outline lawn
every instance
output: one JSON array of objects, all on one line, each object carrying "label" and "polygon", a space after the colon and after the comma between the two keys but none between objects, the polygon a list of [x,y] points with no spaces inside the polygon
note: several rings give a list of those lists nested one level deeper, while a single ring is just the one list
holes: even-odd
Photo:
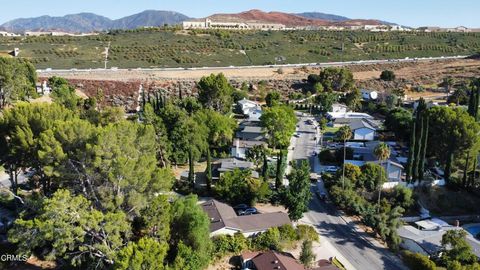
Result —
[{"label": "lawn", "polygon": [[36,37],[0,37],[0,52],[10,51],[17,46],[20,50],[20,56],[29,59],[39,68],[100,68],[104,66],[105,49],[110,43],[109,67],[131,68],[142,67],[184,67],[262,65],[325,62],[342,60],[347,61],[357,60],[426,57],[473,54],[480,51],[480,33],[415,33],[391,32],[387,33],[316,31],[233,31],[211,30],[181,31],[154,29],[113,32],[96,36],[76,37],[46,36]]}]

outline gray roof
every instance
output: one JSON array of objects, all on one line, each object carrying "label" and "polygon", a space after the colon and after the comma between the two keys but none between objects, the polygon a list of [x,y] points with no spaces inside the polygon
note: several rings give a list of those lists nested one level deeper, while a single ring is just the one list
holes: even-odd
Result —
[{"label": "gray roof", "polygon": [[235,169],[252,169],[254,166],[253,162],[239,160],[237,159],[229,159],[221,162],[221,165],[218,171],[223,172],[228,171],[232,171]]},{"label": "gray roof", "polygon": [[287,224],[291,224],[288,214],[282,212],[258,214],[245,216],[237,216],[233,208],[226,204],[215,200],[211,200],[202,204],[202,207],[209,217],[211,222],[209,231],[214,232],[223,228],[228,228],[244,232],[252,232],[263,231],[273,227],[278,227]]},{"label": "gray roof", "polygon": [[263,133],[263,128],[258,126],[246,126],[239,132],[244,133]]},{"label": "gray roof", "polygon": [[352,131],[354,131],[361,128],[366,128],[370,129],[374,131],[377,129],[371,125],[366,121],[362,119],[353,119],[353,121],[351,121],[349,125]]},{"label": "gray roof", "polygon": [[[245,148],[249,149],[255,147],[253,146],[262,145],[266,145],[266,142],[262,141],[243,140],[242,140],[240,140],[239,139],[238,144],[240,148]],[[235,141],[234,140],[232,147],[234,147],[234,149],[237,145],[237,142]]]}]

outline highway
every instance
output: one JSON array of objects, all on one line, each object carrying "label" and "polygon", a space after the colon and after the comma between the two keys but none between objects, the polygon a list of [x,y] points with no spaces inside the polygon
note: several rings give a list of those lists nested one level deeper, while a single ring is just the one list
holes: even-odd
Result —
[{"label": "highway", "polygon": [[[321,201],[314,195],[309,205],[309,210],[302,221],[315,227],[319,233],[321,237],[320,241],[328,241],[348,262],[346,264],[347,270],[362,270],[366,269],[371,270],[383,269],[390,270],[402,270],[407,269],[403,264],[400,259],[363,231],[356,229],[348,218],[342,216],[335,206]],[[309,159],[313,172],[319,173],[320,167],[320,162],[314,153],[320,151],[314,139],[316,132],[314,125],[308,125],[305,121],[312,117],[304,116],[300,116],[299,119],[298,137],[293,152],[293,160]],[[312,185],[312,192],[316,192],[316,187]]]},{"label": "highway", "polygon": [[82,73],[94,72],[113,73],[124,71],[142,71],[146,72],[173,71],[198,70],[212,71],[212,72],[231,69],[256,69],[287,68],[316,67],[320,68],[325,67],[331,67],[355,65],[365,65],[380,64],[395,63],[418,62],[440,61],[444,60],[461,59],[468,57],[469,56],[457,56],[428,57],[420,58],[387,59],[383,60],[364,60],[354,61],[336,62],[314,63],[285,64],[267,65],[238,66],[216,67],[189,67],[167,68],[138,68],[126,69],[116,68],[104,69],[100,68],[94,69],[78,69],[74,68],[70,69],[55,69],[51,68],[43,69],[37,69],[37,74],[45,76],[52,73],[58,74],[75,72]]}]

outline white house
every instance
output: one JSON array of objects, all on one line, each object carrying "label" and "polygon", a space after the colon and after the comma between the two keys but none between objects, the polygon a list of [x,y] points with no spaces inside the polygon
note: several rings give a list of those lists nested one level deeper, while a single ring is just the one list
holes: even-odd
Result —
[{"label": "white house", "polygon": [[262,114],[262,110],[260,105],[256,102],[248,100],[244,98],[237,103],[239,109],[243,114],[243,115],[247,116],[249,120],[254,121],[259,121]]},{"label": "white house", "polygon": [[348,106],[338,103],[336,103],[332,105],[332,110],[328,113],[346,113],[351,111]]}]

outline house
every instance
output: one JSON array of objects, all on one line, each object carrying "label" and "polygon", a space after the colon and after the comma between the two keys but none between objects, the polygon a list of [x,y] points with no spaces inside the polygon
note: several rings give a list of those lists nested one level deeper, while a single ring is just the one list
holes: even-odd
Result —
[{"label": "house", "polygon": [[281,24],[261,22],[245,20],[234,20],[230,19],[221,21],[213,18],[205,18],[203,19],[195,19],[183,22],[183,29],[215,29],[238,30],[274,30],[280,30],[285,29],[285,25]]},{"label": "house", "polygon": [[[439,219],[429,219],[416,222],[411,225],[405,225],[400,227],[397,231],[398,234],[401,239],[400,247],[410,251],[428,256],[438,256],[441,251],[441,241],[444,234],[450,230],[464,230],[460,227],[452,226]],[[467,234],[467,241],[471,247],[476,256],[480,258],[480,245],[478,241],[474,239],[472,235]]]},{"label": "house", "polygon": [[301,264],[297,262],[293,255],[286,253],[281,253],[274,251],[268,251],[264,252],[247,252],[243,253],[241,257],[242,263],[242,269],[247,270],[253,269],[258,270],[276,270],[280,269],[293,270],[305,270],[305,267]]},{"label": "house", "polygon": [[[254,168],[254,166],[253,162],[246,161],[237,159],[235,158],[231,158],[233,159],[226,159],[222,160],[218,163],[212,165],[212,178],[213,180],[217,180],[226,172],[234,171],[235,169],[244,170],[250,170]],[[259,178],[259,173],[253,170],[252,171],[252,177],[257,178]]]},{"label": "house", "polygon": [[365,113],[351,112],[329,112],[328,114],[327,112],[327,117],[329,120],[333,122],[334,126],[341,126],[350,124],[350,122],[354,121],[357,119],[361,119],[374,120],[374,117],[370,115]]},{"label": "house", "polygon": [[[349,164],[355,165],[360,167],[364,165],[369,162],[380,164],[374,154],[374,148],[380,143],[377,141],[370,142],[366,142],[362,145],[348,143],[347,146],[353,150],[353,154],[354,160],[346,160],[345,162]],[[397,185],[402,183],[402,179],[404,167],[397,159],[397,152],[391,148],[391,154],[389,159],[381,163],[384,168],[387,175],[387,182],[383,184],[383,188],[386,189],[392,188]]]},{"label": "house", "polygon": [[235,140],[231,148],[231,155],[235,158],[242,159],[246,159],[247,152],[251,149],[256,146],[262,146],[266,145],[266,143],[262,141],[252,141],[236,139]]},{"label": "house", "polygon": [[371,141],[375,140],[376,128],[366,120],[362,119],[353,119],[353,121],[351,121],[349,125],[351,130],[353,134],[353,140],[360,141]]},{"label": "house", "polygon": [[246,141],[263,141],[265,138],[264,132],[262,127],[260,126],[258,122],[257,123],[249,121],[248,122],[244,122],[240,123],[239,128],[239,129],[236,134],[236,138]]},{"label": "house", "polygon": [[270,213],[265,213],[252,215],[238,216],[237,215],[232,207],[226,204],[213,199],[206,202],[201,205],[202,209],[206,212],[210,220],[210,236],[225,235],[233,235],[236,233],[241,233],[247,237],[255,235],[264,232],[270,228],[277,227],[291,223],[287,213],[280,212]]},{"label": "house", "polygon": [[363,99],[368,101],[371,100],[377,100],[378,98],[378,92],[374,90],[365,89],[361,89],[361,94]]},{"label": "house", "polygon": [[330,113],[346,113],[351,111],[348,106],[338,103],[336,103],[332,105],[332,111],[331,109]]},{"label": "house", "polygon": [[237,103],[238,110],[241,111],[244,116],[248,117],[249,121],[259,121],[262,114],[262,110],[260,105],[256,102],[248,100],[244,98]]}]

